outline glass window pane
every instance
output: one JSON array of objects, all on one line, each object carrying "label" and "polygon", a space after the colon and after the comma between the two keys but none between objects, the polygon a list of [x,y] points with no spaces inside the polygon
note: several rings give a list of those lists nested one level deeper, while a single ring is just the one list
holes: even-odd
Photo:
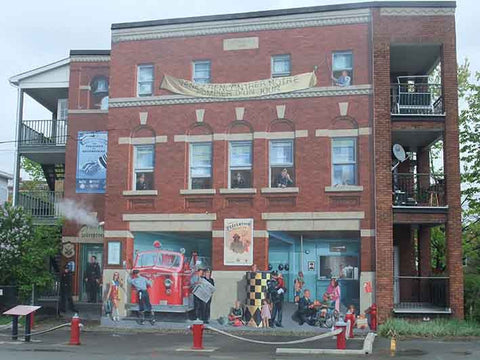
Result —
[{"label": "glass window pane", "polygon": [[270,165],[293,165],[293,141],[271,141],[270,152]]},{"label": "glass window pane", "polygon": [[252,161],[252,146],[251,142],[232,142],[230,149],[230,167],[251,167]]},{"label": "glass window pane", "polygon": [[333,146],[332,163],[336,164],[341,163],[351,163],[356,161],[355,148],[355,141],[351,139],[338,139],[333,141]]},{"label": "glass window pane", "polygon": [[351,53],[336,53],[338,54],[334,54],[333,61],[333,69],[334,71],[338,70],[351,69],[353,68],[352,55]]},{"label": "glass window pane", "polygon": [[154,166],[154,147],[153,145],[151,146],[136,146],[135,149],[136,150],[135,167],[137,169],[152,169]]},{"label": "glass window pane", "polygon": [[280,56],[276,56],[272,57],[272,75],[290,75],[290,70],[291,64],[289,55],[278,55]]},{"label": "glass window pane", "polygon": [[147,81],[152,81],[153,79],[153,66],[140,66],[139,69],[138,79],[140,82]]},{"label": "glass window pane", "polygon": [[193,167],[204,166],[211,166],[212,148],[210,143],[207,144],[192,144],[191,147],[192,154],[191,155],[192,164],[191,165],[193,169]]},{"label": "glass window pane", "polygon": [[285,167],[271,167],[271,187],[290,187],[295,186],[294,171],[294,167]]},{"label": "glass window pane", "polygon": [[356,165],[333,165],[333,185],[355,185],[356,183],[356,175],[355,177],[356,170],[355,172]]},{"label": "glass window pane", "polygon": [[151,83],[146,82],[148,83],[139,83],[139,94],[152,94],[153,92],[153,83],[149,82]]},{"label": "glass window pane", "polygon": [[144,172],[140,171],[135,173],[135,190],[150,190],[154,189],[154,187],[153,172]]},{"label": "glass window pane", "polygon": [[235,189],[236,188],[251,188],[252,186],[252,171],[250,170],[231,170],[230,176],[231,188]]},{"label": "glass window pane", "polygon": [[200,62],[194,62],[193,67],[193,78],[194,82],[203,83],[209,83],[210,79],[210,73],[211,65],[209,61],[202,61]]},{"label": "glass window pane", "polygon": [[210,177],[211,169],[210,167],[192,167],[191,170],[191,176],[194,177]]}]

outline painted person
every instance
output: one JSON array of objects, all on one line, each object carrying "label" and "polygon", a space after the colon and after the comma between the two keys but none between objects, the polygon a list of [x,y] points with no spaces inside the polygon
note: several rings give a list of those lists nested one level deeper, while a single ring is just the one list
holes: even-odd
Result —
[{"label": "painted person", "polygon": [[276,180],[276,186],[280,188],[285,188],[290,186],[293,185],[293,181],[291,177],[286,168],[284,168],[280,174],[278,176]]},{"label": "painted person", "polygon": [[71,311],[76,313],[79,311],[75,308],[72,296],[72,273],[68,264],[65,266],[61,276],[60,287],[60,297],[59,312],[66,312],[67,308]]},{"label": "painted person", "polygon": [[119,272],[114,272],[111,282],[110,281],[108,292],[106,297],[108,302],[110,303],[110,316],[113,321],[120,321],[119,314],[119,304],[121,299],[120,296],[120,289],[124,290],[124,286],[123,282],[120,278]]},{"label": "painted person", "polygon": [[[204,323],[208,324],[210,319],[210,311],[212,299],[213,295],[212,296],[209,301],[205,304],[203,314],[203,319]],[[211,275],[212,275],[212,273],[211,269],[207,268],[204,273],[204,277],[203,278],[207,281],[213,286],[215,286],[215,282]]]},{"label": "painted person", "polygon": [[139,307],[139,322],[142,326],[145,321],[145,312],[148,312],[150,315],[150,320],[149,320],[152,325],[155,323],[155,319],[154,315],[150,301],[148,292],[148,288],[152,286],[152,282],[144,277],[140,275],[139,270],[133,270],[130,277],[128,279],[128,283],[132,285],[136,289]]},{"label": "painted person", "polygon": [[197,264],[197,269],[195,273],[192,275],[191,280],[191,288],[194,300],[194,310],[195,318],[199,320],[203,319],[205,303],[198,297],[194,294],[195,292],[196,287],[199,286],[200,280],[204,275],[204,269],[200,268]]},{"label": "painted person", "polygon": [[310,298],[310,292],[307,288],[304,291],[304,296],[299,300],[297,314],[299,325],[303,325],[305,323],[310,324],[308,325],[315,326],[315,321],[317,310],[313,302]]},{"label": "painted person", "polygon": [[228,316],[229,324],[235,326],[240,326],[244,325],[244,312],[240,302],[239,300],[235,301],[233,309],[232,307]]},{"label": "painted person", "polygon": [[88,298],[88,303],[96,303],[97,301],[98,291],[100,283],[101,275],[100,267],[97,261],[97,257],[94,255],[92,255],[86,269],[84,276],[84,280],[86,283],[86,287]]},{"label": "painted person", "polygon": [[294,291],[295,291],[294,295],[294,299],[295,303],[298,303],[299,302],[303,287],[305,283],[304,279],[304,275],[302,271],[299,271],[297,276],[295,280],[294,281]]},{"label": "painted person", "polygon": [[338,78],[335,78],[332,74],[332,80],[333,80],[335,85],[338,86],[344,87],[352,85],[351,84],[351,78],[347,70],[343,70],[341,74]]},{"label": "painted person", "polygon": [[341,292],[339,284],[336,278],[332,277],[330,281],[330,283],[325,294],[324,295],[324,300],[328,300],[335,303],[335,310],[339,312],[340,310],[340,306]]}]

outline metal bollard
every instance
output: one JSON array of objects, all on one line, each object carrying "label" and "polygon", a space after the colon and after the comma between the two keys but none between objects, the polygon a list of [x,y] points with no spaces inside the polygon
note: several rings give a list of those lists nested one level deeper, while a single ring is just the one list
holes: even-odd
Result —
[{"label": "metal bollard", "polygon": [[204,349],[203,344],[203,332],[205,327],[202,321],[195,321],[190,328],[191,328],[193,335],[193,344],[192,349],[195,350],[202,350]]},{"label": "metal bollard", "polygon": [[342,331],[338,334],[337,335],[337,350],[342,350],[346,349],[346,330],[347,324],[342,320],[344,319],[340,319],[335,325],[335,329],[341,329]]},{"label": "metal bollard", "polygon": [[351,313],[347,313],[345,316],[345,321],[350,321],[350,324],[348,337],[350,338],[354,338],[354,334],[353,331],[355,324],[355,314]]},{"label": "metal bollard", "polygon": [[71,324],[71,335],[69,345],[80,345],[80,319],[77,313],[72,317]]}]

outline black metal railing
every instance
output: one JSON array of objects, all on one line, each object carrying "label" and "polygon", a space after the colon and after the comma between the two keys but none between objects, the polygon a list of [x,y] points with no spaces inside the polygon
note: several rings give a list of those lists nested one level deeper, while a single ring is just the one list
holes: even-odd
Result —
[{"label": "black metal railing", "polygon": [[399,291],[398,302],[403,303],[428,304],[433,306],[442,307],[449,307],[449,277],[445,276],[431,277],[409,276],[398,276],[394,278],[396,291]]},{"label": "black metal railing", "polygon": [[404,173],[394,173],[392,178],[393,192],[393,205],[400,206],[426,206],[433,207],[446,206],[445,199],[445,180],[443,175]]},{"label": "black metal railing", "polygon": [[18,205],[23,207],[28,214],[35,218],[60,218],[59,202],[63,199],[64,192],[34,190],[36,191],[19,191]]},{"label": "black metal railing", "polygon": [[391,85],[391,113],[397,115],[443,115],[444,113],[442,90],[441,84],[427,83],[399,83]]},{"label": "black metal railing", "polygon": [[20,145],[29,146],[47,145],[60,146],[65,146],[67,138],[67,120],[58,120],[54,119],[52,120],[24,120],[21,125],[20,140],[19,138]]}]

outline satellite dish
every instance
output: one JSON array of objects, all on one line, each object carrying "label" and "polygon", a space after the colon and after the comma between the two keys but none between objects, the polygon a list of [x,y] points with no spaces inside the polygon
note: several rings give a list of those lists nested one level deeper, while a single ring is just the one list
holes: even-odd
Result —
[{"label": "satellite dish", "polygon": [[394,144],[393,147],[393,153],[396,158],[401,162],[405,161],[406,159],[406,153],[403,147],[399,144]]}]

